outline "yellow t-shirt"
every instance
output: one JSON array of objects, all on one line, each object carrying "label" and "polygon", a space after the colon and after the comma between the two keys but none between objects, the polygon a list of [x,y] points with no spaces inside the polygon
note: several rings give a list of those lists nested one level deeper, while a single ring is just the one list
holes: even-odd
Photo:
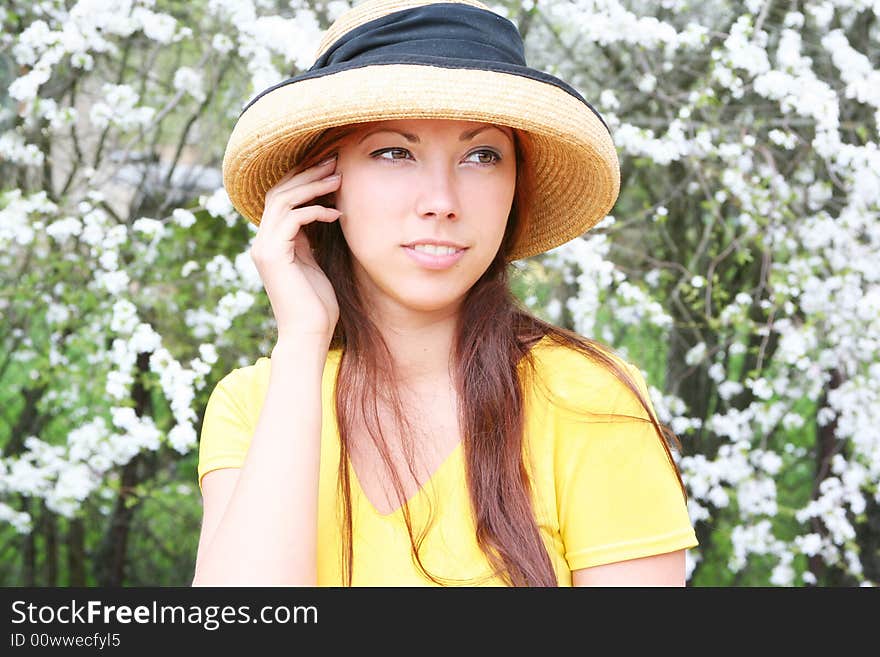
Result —
[{"label": "yellow t-shirt", "polygon": [[[532,348],[538,374],[557,403],[549,402],[543,389],[531,384],[525,402],[524,453],[533,487],[532,496],[538,525],[561,586],[571,586],[571,570],[698,546],[678,481],[652,423],[603,415],[581,416],[579,410],[648,417],[634,396],[613,374],[570,348],[560,347],[545,337]],[[492,569],[477,544],[465,477],[463,448],[460,443],[421,489],[407,501],[416,537],[433,509],[435,520],[419,551],[422,562],[434,576],[461,579],[460,585],[505,586],[501,578],[486,579]],[[271,360],[262,356],[252,365],[233,370],[218,382],[208,401],[200,437],[198,480],[213,469],[242,467],[268,386]],[[428,586],[436,584],[422,575],[411,556],[411,547],[402,509],[382,516],[361,490],[354,468],[350,468],[354,558],[353,586]],[[331,350],[323,373],[321,454],[319,480],[318,586],[343,586],[342,535],[337,519],[337,474],[340,447],[332,392],[342,352]],[[620,360],[625,365],[647,399],[647,387],[639,369]]]}]

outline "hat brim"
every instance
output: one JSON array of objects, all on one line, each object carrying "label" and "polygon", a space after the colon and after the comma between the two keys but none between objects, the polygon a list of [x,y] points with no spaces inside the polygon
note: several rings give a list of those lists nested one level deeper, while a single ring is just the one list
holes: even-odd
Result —
[{"label": "hat brim", "polygon": [[355,123],[397,119],[427,118],[478,121],[503,125],[528,132],[530,147],[527,159],[533,188],[527,207],[521,208],[524,229],[508,260],[516,260],[541,253],[583,234],[608,214],[619,196],[620,174],[616,150],[607,128],[588,106],[555,85],[518,75],[495,71],[410,64],[374,64],[281,85],[258,98],[240,116],[228,141],[222,164],[223,184],[234,207],[250,221],[259,226],[267,191],[300,162],[316,136],[328,128]]}]

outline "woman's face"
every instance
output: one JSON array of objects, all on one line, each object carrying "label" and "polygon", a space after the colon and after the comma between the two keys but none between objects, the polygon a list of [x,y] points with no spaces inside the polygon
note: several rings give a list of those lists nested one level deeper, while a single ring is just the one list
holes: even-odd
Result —
[{"label": "woman's face", "polygon": [[[339,144],[337,170],[343,177],[335,195],[335,207],[342,211],[340,225],[351,251],[357,284],[373,304],[390,300],[411,309],[424,311],[441,310],[457,304],[485,271],[499,250],[514,197],[516,168],[512,128],[469,121],[422,119],[381,121],[365,124]],[[465,250],[451,257],[420,252],[408,245],[432,241],[449,242]]]}]

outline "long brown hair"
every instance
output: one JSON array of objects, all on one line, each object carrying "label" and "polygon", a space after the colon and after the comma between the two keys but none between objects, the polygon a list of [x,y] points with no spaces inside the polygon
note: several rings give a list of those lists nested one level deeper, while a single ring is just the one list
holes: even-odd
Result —
[{"label": "long brown hair", "polygon": [[[525,388],[517,367],[523,361],[529,369],[523,379],[534,379],[535,367],[530,348],[546,335],[557,344],[570,347],[609,370],[630,389],[645,410],[659,437],[685,497],[685,488],[669,447],[682,448],[674,432],[659,422],[635,383],[610,355],[609,347],[533,316],[511,292],[507,257],[524,227],[517,212],[532,188],[524,163],[530,152],[528,134],[514,129],[517,167],[516,187],[503,241],[493,262],[466,295],[458,319],[451,357],[470,499],[476,530],[477,544],[486,557],[495,575],[511,586],[558,586],[557,578],[533,514],[530,480],[522,457]],[[416,538],[399,473],[392,465],[390,453],[380,425],[377,402],[380,397],[389,404],[400,436],[414,435],[401,400],[391,355],[356,287],[350,253],[339,223],[312,222],[303,227],[318,263],[334,287],[341,313],[329,348],[343,350],[335,385],[335,404],[340,440],[338,489],[343,502],[343,545],[340,557],[346,586],[353,582],[352,516],[349,452],[354,417],[359,413],[392,481],[410,537],[413,561],[425,576],[439,585],[463,581],[429,573],[422,562],[418,550],[431,525],[429,521]],[[358,128],[357,124],[326,130],[313,143],[297,167],[304,170],[334,151],[343,139]],[[410,446],[403,446],[410,475],[416,480]],[[315,203],[334,207],[334,193],[315,199]]]}]

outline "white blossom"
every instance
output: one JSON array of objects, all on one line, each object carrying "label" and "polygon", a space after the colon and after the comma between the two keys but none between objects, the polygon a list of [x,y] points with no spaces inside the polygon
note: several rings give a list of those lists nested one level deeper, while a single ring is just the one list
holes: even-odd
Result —
[{"label": "white blossom", "polygon": [[196,222],[196,218],[193,213],[181,208],[178,208],[173,211],[172,216],[173,219],[176,224],[184,228],[189,228]]},{"label": "white blossom", "polygon": [[49,224],[46,228],[46,233],[52,237],[57,243],[65,243],[72,237],[80,235],[83,229],[83,225],[81,221],[76,218],[71,216],[67,216]]},{"label": "white blossom", "polygon": [[689,350],[685,355],[685,362],[689,365],[695,365],[704,359],[706,352],[706,345],[704,342],[700,342]]},{"label": "white blossom", "polygon": [[197,445],[197,435],[191,424],[177,424],[169,433],[168,439],[172,447],[181,454],[187,454],[191,449]]},{"label": "white blossom", "polygon": [[212,47],[220,53],[225,54],[232,50],[234,48],[234,44],[230,38],[224,34],[220,33],[214,35],[212,42]]},{"label": "white blossom", "polygon": [[199,344],[199,350],[200,356],[207,364],[212,365],[217,362],[218,357],[216,349],[213,344],[207,343]]},{"label": "white blossom", "polygon": [[188,277],[191,272],[199,269],[200,265],[195,261],[189,260],[182,266],[180,274],[182,278]]},{"label": "white blossom", "polygon": [[3,159],[11,163],[20,164],[24,166],[37,167],[42,165],[44,160],[43,152],[34,144],[28,144],[20,134],[10,131],[0,134],[0,152],[3,156]]},{"label": "white blossom", "polygon": [[190,67],[182,66],[176,70],[173,81],[173,85],[176,90],[186,92],[199,102],[202,102],[205,98],[205,93],[203,87],[203,79],[202,74]]},{"label": "white blossom", "polygon": [[137,106],[140,100],[138,95],[129,85],[117,85],[108,83],[103,85],[101,94],[102,100],[92,105],[90,112],[90,120],[95,128],[102,129],[112,124],[117,126],[124,130],[128,130],[149,124],[155,115],[155,108],[144,106]]},{"label": "white blossom", "polygon": [[30,532],[32,528],[31,516],[27,513],[17,511],[3,502],[0,502],[0,522],[7,522],[12,525],[15,530],[20,534],[26,534]]},{"label": "white blossom", "polygon": [[227,225],[231,227],[238,219],[238,215],[233,207],[225,189],[221,187],[216,190],[209,196],[202,196],[199,201],[203,206],[212,216],[224,219]]},{"label": "white blossom", "polygon": [[116,333],[123,334],[130,334],[138,323],[137,309],[133,303],[126,299],[119,299],[114,303],[112,311],[112,317],[109,328]]},{"label": "white blossom", "polygon": [[158,220],[146,217],[141,217],[132,224],[132,230],[143,233],[147,237],[158,239],[162,237],[166,231],[164,224]]},{"label": "white blossom", "polygon": [[163,44],[167,44],[171,42],[174,35],[177,21],[173,17],[166,14],[158,14],[142,7],[134,7],[132,17],[134,21],[141,25],[144,33],[149,38]]}]

